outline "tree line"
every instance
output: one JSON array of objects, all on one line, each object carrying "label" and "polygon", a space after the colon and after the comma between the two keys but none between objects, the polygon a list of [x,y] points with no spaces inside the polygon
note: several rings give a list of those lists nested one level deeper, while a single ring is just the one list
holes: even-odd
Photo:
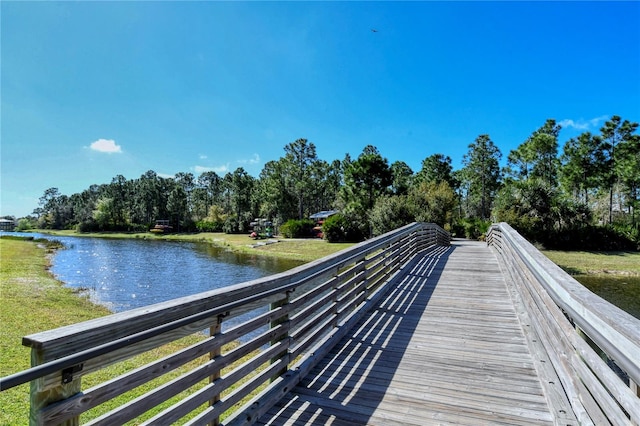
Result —
[{"label": "tree line", "polygon": [[93,185],[82,192],[66,196],[55,187],[46,189],[33,216],[21,220],[18,226],[87,231],[147,231],[157,219],[168,219],[176,230],[186,232],[201,231],[248,232],[252,221],[257,217],[268,218],[277,226],[292,220],[303,221],[315,212],[326,210],[340,211],[324,224],[331,240],[358,240],[382,233],[415,220],[435,222],[459,236],[477,237],[483,234],[491,221],[506,221],[531,239],[552,245],[565,241],[582,241],[597,233],[607,240],[640,242],[637,210],[640,199],[640,137],[636,132],[639,124],[614,116],[595,134],[587,132],[567,141],[560,150],[558,138],[562,126],[550,118],[507,156],[506,167],[500,168],[502,153],[487,134],[480,135],[469,145],[459,170],[453,170],[451,157],[436,152],[422,161],[420,170],[414,172],[403,160],[390,163],[374,146],[367,145],[356,159],[349,156],[329,162],[318,158],[315,145],[304,138],[285,145],[283,157],[266,163],[256,179],[241,167],[222,176],[210,170],[201,174],[179,173],[172,178],[162,177],[150,170],[135,180],[116,175],[109,184]]}]

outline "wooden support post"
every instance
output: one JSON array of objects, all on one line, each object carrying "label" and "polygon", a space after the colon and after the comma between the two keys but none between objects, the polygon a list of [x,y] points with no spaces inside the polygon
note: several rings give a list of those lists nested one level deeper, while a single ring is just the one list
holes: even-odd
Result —
[{"label": "wooden support post", "polygon": [[[369,269],[367,269],[368,263],[366,259],[366,258],[361,261],[365,264],[364,270],[363,283],[364,283],[363,288],[364,295],[365,299],[369,296],[369,277],[371,273]],[[357,287],[357,282],[353,287]],[[336,324],[334,326],[338,324],[336,322]]]},{"label": "wooden support post", "polygon": [[[82,364],[69,369],[64,374],[57,386],[46,389],[42,389],[43,379],[34,380],[30,382],[30,409],[29,420],[31,426],[44,424],[40,417],[40,412],[48,406],[54,403],[68,398],[81,391],[81,378],[78,376],[74,377],[73,373],[82,370]],[[43,364],[48,361],[45,354],[42,351],[32,348],[31,353],[31,366],[34,367]],[[63,426],[76,426],[80,424],[78,416],[59,424]]]},{"label": "wooden support post", "polygon": [[[222,315],[219,315],[217,319],[216,324],[210,327],[210,339],[217,335],[221,333],[223,317]],[[211,351],[209,356],[211,361],[212,360],[222,355],[222,347],[220,346],[215,349],[216,350]],[[221,371],[218,367],[214,372],[209,378],[209,382],[213,383],[221,377]],[[208,401],[211,407],[221,400],[219,393],[217,393]],[[213,421],[209,423],[209,426],[219,426],[219,417],[216,417]]]},{"label": "wooden support post", "polygon": [[394,256],[393,251],[398,248],[393,246],[395,244],[391,244],[387,246],[386,251],[384,257],[384,272],[387,276],[393,264]]},{"label": "wooden support post", "polygon": [[[629,386],[634,394],[639,398],[640,398],[640,386],[636,383],[630,378],[629,379]],[[638,423],[632,422],[631,424],[634,426],[638,426],[640,424]]]},{"label": "wooden support post", "polygon": [[[287,291],[285,297],[271,304],[270,309],[273,310],[285,305],[289,304],[291,291]],[[270,327],[273,328],[288,321],[289,321],[289,315],[287,314],[270,323]],[[288,365],[284,364],[282,369],[276,372],[273,378],[272,376],[271,383],[278,377],[282,375],[287,371]],[[290,331],[288,331],[286,335],[282,336],[271,341],[271,345],[275,344],[290,337]],[[271,360],[272,364],[277,362],[280,358],[275,358]]]}]

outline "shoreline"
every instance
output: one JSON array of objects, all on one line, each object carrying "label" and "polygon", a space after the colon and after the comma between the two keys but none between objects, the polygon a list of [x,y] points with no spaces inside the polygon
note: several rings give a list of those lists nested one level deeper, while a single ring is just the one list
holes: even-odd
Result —
[{"label": "shoreline", "polygon": [[254,240],[247,234],[201,233],[169,234],[157,235],[149,232],[129,233],[110,232],[106,233],[81,233],[71,230],[57,230],[36,229],[23,232],[26,236],[30,233],[37,233],[54,236],[86,238],[129,239],[139,239],[155,241],[175,241],[211,244],[235,252],[253,255],[280,258],[307,263],[337,252],[354,245],[353,243],[330,243],[325,240],[315,238],[303,239],[289,239],[278,237],[271,238],[269,244],[264,244],[265,240]]},{"label": "shoreline", "polygon": [[[22,337],[33,334],[113,314],[106,307],[93,302],[83,295],[66,286],[63,282],[55,278],[49,269],[50,248],[35,239],[16,238],[0,238],[0,285],[3,329],[0,335],[0,377],[4,377],[30,368],[30,348],[21,345]],[[112,365],[83,378],[83,386],[88,388],[158,359],[174,354],[178,350],[201,341],[202,336],[194,334],[131,358],[126,365]],[[30,384],[26,383],[0,393],[0,425],[25,425],[29,424]],[[88,420],[97,417],[110,409],[110,404],[104,404],[99,406]],[[153,390],[155,385],[148,384],[137,389],[133,397],[142,395]],[[185,372],[183,368],[166,376],[166,381],[172,380]],[[234,347],[238,342],[230,342],[227,347]],[[123,404],[127,402],[126,397],[119,396]]]}]

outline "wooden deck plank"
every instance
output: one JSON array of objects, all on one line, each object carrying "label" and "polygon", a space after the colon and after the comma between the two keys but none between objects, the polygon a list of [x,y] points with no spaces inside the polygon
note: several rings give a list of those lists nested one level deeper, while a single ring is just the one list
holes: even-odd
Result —
[{"label": "wooden deck plank", "polygon": [[422,259],[408,270],[383,302],[367,317],[297,386],[281,401],[259,420],[260,425],[300,425],[323,424],[350,425],[507,424],[511,425],[554,424],[521,327],[496,258],[484,243],[455,242],[447,252]]}]

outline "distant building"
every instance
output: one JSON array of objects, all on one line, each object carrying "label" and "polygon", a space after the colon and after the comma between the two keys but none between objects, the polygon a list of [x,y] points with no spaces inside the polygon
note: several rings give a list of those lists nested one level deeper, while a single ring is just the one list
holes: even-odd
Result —
[{"label": "distant building", "polygon": [[15,229],[16,225],[15,221],[8,219],[0,219],[0,230],[5,231],[12,231]]},{"label": "distant building", "polygon": [[330,217],[338,213],[338,210],[331,210],[327,211],[321,211],[317,213],[311,215],[308,217],[316,223],[313,229],[315,236],[319,238],[323,238],[322,226],[325,220]]},{"label": "distant building", "polygon": [[329,217],[338,213],[338,211],[336,210],[331,210],[327,211],[321,211],[317,213],[310,215],[309,218],[317,222],[322,222],[325,220]]}]

